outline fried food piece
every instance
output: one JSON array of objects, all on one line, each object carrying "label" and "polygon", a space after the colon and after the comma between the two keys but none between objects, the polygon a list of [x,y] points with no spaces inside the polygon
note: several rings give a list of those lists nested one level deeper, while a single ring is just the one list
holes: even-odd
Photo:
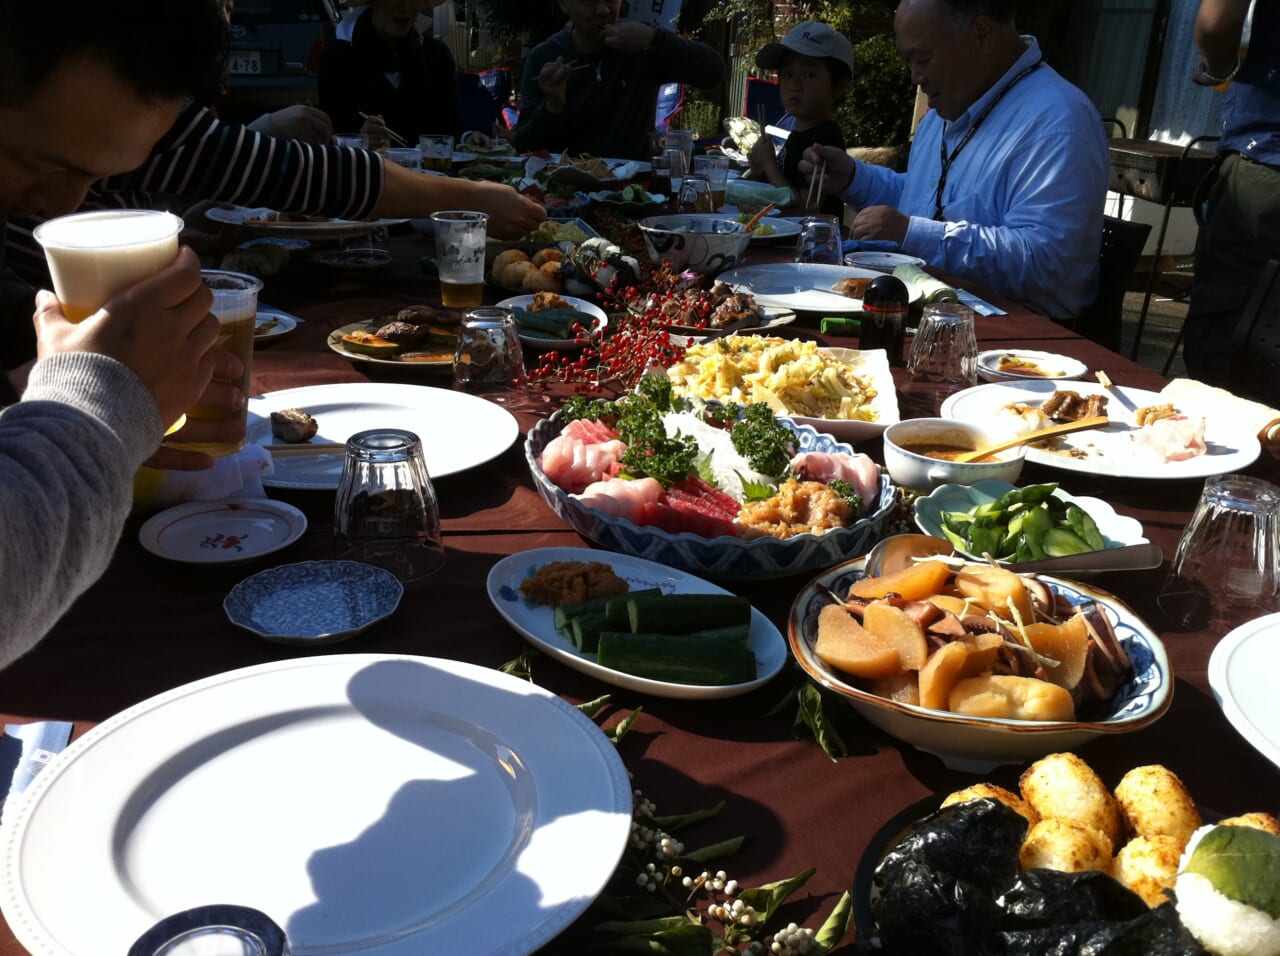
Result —
[{"label": "fried food piece", "polygon": [[1111,849],[1107,836],[1091,826],[1060,818],[1043,818],[1030,828],[1019,852],[1019,864],[1024,869],[1044,868],[1067,872],[1079,872],[1088,870],[1107,871],[1111,863]]},{"label": "fried food piece", "polygon": [[1040,821],[1039,814],[1020,796],[1000,786],[983,782],[954,792],[946,797],[941,804],[941,807],[987,798],[992,799],[1004,804],[1017,812],[1027,820],[1029,828]]},{"label": "fried food piece", "polygon": [[1142,837],[1172,836],[1183,845],[1203,822],[1194,801],[1179,778],[1164,766],[1150,765],[1133,768],[1125,774],[1115,790],[1115,795],[1130,833]]},{"label": "fried food piece", "polygon": [[1075,421],[1085,418],[1105,415],[1108,399],[1105,395],[1091,395],[1086,398],[1071,390],[1062,390],[1057,392],[1041,405],[1041,411],[1054,421],[1063,422]]},{"label": "fried food piece", "polygon": [[1280,836],[1280,820],[1270,814],[1262,812],[1252,812],[1219,821],[1219,825],[1228,826],[1246,826],[1255,828],[1274,835]]},{"label": "fried food piece", "polygon": [[528,308],[528,311],[535,312],[547,309],[571,309],[570,304],[557,293],[549,292],[538,292],[533,295],[533,301]]},{"label": "fried food piece", "polygon": [[1105,415],[1108,399],[1105,395],[1095,394],[1089,396],[1084,402],[1081,412],[1077,417],[1082,418],[1100,417]]},{"label": "fried food piece", "polygon": [[460,314],[454,310],[422,304],[402,308],[395,316],[395,321],[416,325],[426,325],[457,326],[461,320]]},{"label": "fried food piece", "polygon": [[1161,419],[1175,417],[1179,414],[1172,403],[1165,403],[1160,405],[1140,407],[1135,413],[1135,424],[1141,427]]},{"label": "fried food piece", "polygon": [[565,561],[546,564],[520,584],[520,590],[538,603],[556,607],[562,604],[575,604],[596,598],[625,593],[629,590],[628,582],[616,574],[610,566],[602,562]]},{"label": "fried food piece", "polygon": [[411,346],[422,340],[429,332],[429,326],[404,322],[396,320],[382,326],[374,333],[380,338],[404,346]]},{"label": "fried food piece", "polygon": [[280,441],[287,443],[302,443],[308,441],[318,433],[318,424],[315,418],[298,408],[292,408],[270,412],[271,434]]},{"label": "fried food piece", "polygon": [[1147,904],[1153,908],[1166,901],[1165,890],[1172,888],[1176,880],[1179,862],[1186,841],[1168,835],[1138,836],[1129,841],[1117,854],[1112,865],[1112,875],[1127,887],[1142,897]]},{"label": "fried food piece", "polygon": [[867,288],[871,282],[871,278],[850,277],[839,280],[831,287],[831,291],[852,298],[861,299],[865,294]]},{"label": "fried food piece", "polygon": [[551,262],[562,262],[566,256],[558,249],[550,248],[540,250],[533,256],[531,260],[534,265],[540,268],[546,263]]},{"label": "fried food piece", "polygon": [[1031,765],[1021,776],[1019,781],[1021,794],[1044,819],[1059,819],[1071,821],[1101,832],[1109,843],[1106,849],[1108,858],[1117,846],[1122,845],[1123,819],[1119,804],[1094,771],[1080,758],[1072,753],[1050,754]]}]

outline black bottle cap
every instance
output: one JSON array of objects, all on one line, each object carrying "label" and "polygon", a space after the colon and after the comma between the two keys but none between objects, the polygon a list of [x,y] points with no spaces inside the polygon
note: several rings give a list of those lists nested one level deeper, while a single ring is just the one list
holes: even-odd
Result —
[{"label": "black bottle cap", "polygon": [[909,291],[904,282],[895,276],[886,274],[877,277],[870,282],[863,296],[864,307],[871,308],[907,308],[910,299]]}]

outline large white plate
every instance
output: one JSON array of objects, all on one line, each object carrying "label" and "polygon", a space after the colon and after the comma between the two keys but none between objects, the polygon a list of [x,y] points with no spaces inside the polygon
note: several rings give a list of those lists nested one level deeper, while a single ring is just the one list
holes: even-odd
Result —
[{"label": "large white plate", "polygon": [[[876,278],[884,274],[871,269],[812,263],[771,263],[738,268],[719,274],[718,280],[752,293],[761,304],[806,311],[819,311],[829,314],[852,313],[862,311],[862,300],[845,296],[830,290],[838,280],[846,278]],[[921,297],[920,291],[913,288],[909,291],[913,302]]]},{"label": "large white plate", "polygon": [[[507,410],[482,398],[451,390],[392,383],[344,383],[288,389],[250,398],[248,405],[247,442],[257,444],[273,444],[269,416],[271,411],[298,407],[317,419],[319,429],[315,443],[345,443],[351,435],[370,428],[387,427],[407,429],[419,435],[430,476],[436,479],[481,465],[504,452],[518,436],[518,422]],[[270,487],[336,490],[342,471],[342,454],[276,456],[274,474],[263,482]]]},{"label": "large white plate", "polygon": [[283,927],[294,952],[399,956],[531,953],[557,935],[588,906],[615,869],[631,828],[631,787],[612,743],[575,708],[529,682],[462,662],[391,655],[336,655],[270,663],[222,674],[168,691],[112,717],[72,744],[40,773],[4,834],[0,903],[17,940],[38,956],[124,953],[135,939],[164,916],[197,906],[230,900],[262,911]]},{"label": "large white plate", "polygon": [[306,516],[292,505],[264,498],[233,497],[224,501],[183,503],[152,516],[139,528],[139,540],[143,547],[160,557],[184,563],[211,564],[227,564],[248,561],[282,549],[300,538],[307,528]]},{"label": "large white plate", "polygon": [[880,435],[890,425],[897,423],[900,419],[896,388],[889,365],[887,353],[884,349],[859,350],[836,347],[826,347],[819,350],[852,366],[858,374],[869,377],[878,393],[872,403],[878,418],[872,422],[842,419],[795,417],[796,422],[807,424],[820,431],[826,432],[844,441],[857,441]]},{"label": "large white plate", "polygon": [[665,593],[729,594],[733,593],[691,574],[640,558],[582,548],[543,548],[507,556],[492,567],[487,580],[488,596],[501,615],[535,646],[571,667],[613,685],[657,696],[681,699],[715,699],[741,695],[765,683],[778,673],[787,659],[786,645],[779,630],[758,610],[753,607],[749,635],[750,643],[757,660],[757,678],[752,682],[723,686],[695,685],[658,681],[629,674],[596,664],[595,655],[582,653],[554,627],[552,608],[531,603],[518,589],[523,580],[544,564],[561,561],[602,561],[637,589],[659,587]]},{"label": "large white plate", "polygon": [[376,226],[384,227],[404,223],[407,219],[383,219],[367,221],[336,219],[313,221],[260,221],[275,211],[268,208],[235,206],[231,208],[213,207],[205,211],[206,218],[218,223],[243,226],[253,232],[265,235],[319,239],[341,238],[361,234]]},{"label": "large white plate", "polygon": [[[798,236],[801,230],[800,220],[785,218],[768,218],[759,224],[753,234],[752,243],[769,242],[773,240]],[[687,214],[690,218],[703,219],[726,219],[737,221],[737,214],[732,216],[721,213],[697,213]],[[766,234],[760,234],[759,229],[765,225],[773,226],[773,231]]]},{"label": "large white plate", "polygon": [[[1257,437],[1232,422],[1206,415],[1206,454],[1182,461],[1166,462],[1132,439],[1135,411],[1140,407],[1164,404],[1166,400],[1158,393],[1119,385],[1109,390],[1096,383],[1077,381],[1026,381],[990,383],[962,390],[947,398],[940,407],[942,416],[972,423],[989,424],[1000,409],[1014,402],[1037,407],[1059,390],[1071,390],[1083,396],[1098,394],[1108,396],[1107,414],[1112,421],[1107,427],[1059,437],[1053,451],[1034,446],[1028,447],[1027,461],[1087,474],[1146,479],[1179,479],[1200,478],[1241,470],[1255,461],[1261,451]],[[1178,408],[1188,415],[1198,414],[1195,408]]]},{"label": "large white plate", "polygon": [[1223,637],[1212,652],[1208,666],[1209,683],[1227,719],[1250,744],[1276,765],[1280,767],[1280,701],[1277,697],[1275,676],[1280,666],[1280,613],[1263,616],[1236,628]]}]

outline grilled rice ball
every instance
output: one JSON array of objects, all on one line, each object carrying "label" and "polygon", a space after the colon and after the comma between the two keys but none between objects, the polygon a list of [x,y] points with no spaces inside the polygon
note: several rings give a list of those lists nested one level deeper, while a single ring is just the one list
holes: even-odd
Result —
[{"label": "grilled rice ball", "polygon": [[1067,872],[1079,872],[1089,870],[1106,871],[1110,868],[1112,860],[1111,848],[1106,835],[1092,827],[1061,818],[1042,819],[1029,829],[1019,852],[1019,864],[1024,869],[1044,868]]},{"label": "grilled rice ball", "polygon": [[504,270],[509,266],[518,262],[529,262],[529,256],[520,249],[508,249],[498,254],[493,260],[491,267],[491,274],[495,280],[501,282]]},{"label": "grilled rice ball", "polygon": [[521,282],[521,288],[526,292],[560,292],[561,286],[558,277],[549,274],[536,268],[531,268],[524,273]]},{"label": "grilled rice ball", "polygon": [[525,276],[532,273],[537,273],[537,268],[527,259],[513,261],[504,266],[499,278],[499,282],[502,286],[513,289],[521,288]]},{"label": "grilled rice ball", "polygon": [[1280,836],[1280,820],[1270,814],[1259,812],[1252,812],[1218,821],[1218,825],[1231,826],[1243,826],[1252,827],[1274,835]]},{"label": "grilled rice ball", "polygon": [[1183,845],[1203,822],[1194,801],[1178,777],[1163,765],[1151,765],[1133,768],[1126,773],[1114,791],[1130,833],[1147,837],[1166,835],[1176,838]]},{"label": "grilled rice ball", "polygon": [[545,264],[549,262],[563,262],[565,256],[559,249],[553,248],[546,248],[535,253],[531,260],[535,266],[540,268]]},{"label": "grilled rice ball", "polygon": [[985,798],[993,799],[1013,809],[1026,819],[1029,827],[1038,822],[1040,818],[1036,812],[1024,799],[1010,791],[994,784],[983,782],[952,793],[943,800],[941,807],[948,806]]},{"label": "grilled rice ball", "polygon": [[1127,887],[1142,897],[1149,907],[1155,908],[1166,901],[1165,890],[1173,887],[1177,877],[1179,863],[1186,841],[1170,835],[1135,836],[1117,854],[1112,865],[1112,875]]},{"label": "grilled rice ball", "polygon": [[1056,818],[1072,821],[1101,832],[1110,843],[1106,850],[1109,857],[1123,841],[1123,819],[1118,802],[1098,776],[1082,759],[1072,753],[1050,754],[1031,765],[1020,777],[1020,790],[1023,797],[1039,814],[1042,820]]}]

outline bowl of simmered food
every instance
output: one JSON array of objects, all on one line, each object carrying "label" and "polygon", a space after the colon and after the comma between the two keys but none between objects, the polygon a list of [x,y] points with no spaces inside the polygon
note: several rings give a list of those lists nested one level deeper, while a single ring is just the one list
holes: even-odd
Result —
[{"label": "bowl of simmered food", "polygon": [[695,215],[669,215],[646,218],[638,222],[652,261],[656,264],[666,260],[676,273],[689,270],[706,275],[715,275],[741,264],[753,234],[744,230],[746,225],[729,218],[707,218]]},{"label": "bowl of simmered food", "polygon": [[883,450],[886,467],[897,484],[915,490],[927,491],[944,484],[969,485],[981,480],[996,480],[1014,483],[1021,473],[1026,453],[1025,445],[1000,452],[981,462],[958,462],[956,456],[996,444],[1010,437],[1003,431],[957,420],[941,418],[917,418],[896,423],[885,429]]},{"label": "bowl of simmered food", "polygon": [[948,767],[974,772],[1078,747],[1101,735],[1133,732],[1159,720],[1171,703],[1173,680],[1163,643],[1137,614],[1110,594],[1085,583],[1015,572],[1001,566],[929,559],[877,577],[865,577],[865,558],[857,558],[822,572],[803,589],[792,606],[787,633],[793,655],[812,679],[840,696],[873,725],[920,750],[938,755]]}]

